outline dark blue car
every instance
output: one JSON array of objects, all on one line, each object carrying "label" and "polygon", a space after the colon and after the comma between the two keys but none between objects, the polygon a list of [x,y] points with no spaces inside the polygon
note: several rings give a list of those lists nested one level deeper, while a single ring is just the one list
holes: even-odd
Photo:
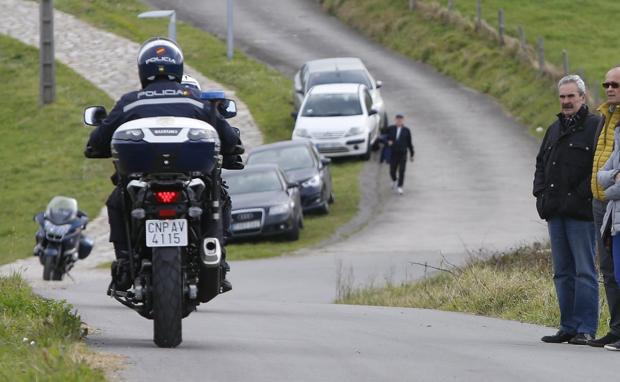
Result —
[{"label": "dark blue car", "polygon": [[332,185],[332,179],[329,165],[331,160],[320,155],[313,143],[308,140],[297,140],[293,141],[283,141],[259,146],[250,151],[247,161],[248,166],[259,164],[276,164],[284,171],[289,181],[299,183],[301,190],[301,200],[304,212],[316,210],[325,213],[329,212],[330,205],[334,200]]}]

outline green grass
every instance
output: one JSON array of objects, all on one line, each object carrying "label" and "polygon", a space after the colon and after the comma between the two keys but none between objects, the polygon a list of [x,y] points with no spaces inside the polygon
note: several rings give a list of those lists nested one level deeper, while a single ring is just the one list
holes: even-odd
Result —
[{"label": "green grass", "polygon": [[547,77],[542,77],[529,65],[518,59],[518,51],[498,49],[497,44],[485,38],[481,38],[472,31],[465,28],[456,27],[446,22],[441,22],[439,16],[410,12],[408,8],[408,2],[404,0],[322,0],[323,7],[363,33],[392,49],[412,58],[429,64],[445,75],[452,77],[470,87],[495,97],[504,108],[514,115],[516,119],[532,128],[539,126],[547,127],[559,107],[556,99],[555,80]]},{"label": "green grass", "polygon": [[[436,272],[431,276],[410,284],[392,285],[378,289],[369,288],[352,292],[345,284],[341,288],[341,296],[337,303],[350,304],[406,307],[462,312],[555,327],[559,326],[559,311],[553,281],[549,249],[538,245],[523,247],[509,253],[474,257],[463,267],[451,267],[442,272]],[[603,289],[601,284],[599,335],[607,333],[609,316]]]},{"label": "green grass", "polygon": [[[619,64],[620,55],[614,50],[609,50],[609,42],[617,39],[618,33],[616,29],[606,25],[609,18],[620,13],[620,2],[612,0],[589,0],[585,2],[570,0],[547,0],[543,1],[531,0],[508,1],[504,0],[483,0],[482,5],[482,17],[491,25],[497,26],[498,10],[504,8],[507,33],[518,37],[517,26],[523,25],[528,43],[534,46],[539,35],[545,39],[546,58],[557,66],[562,67],[562,50],[567,49],[572,70],[583,68],[586,76],[592,84],[600,85],[608,69]],[[476,8],[476,0],[458,0],[454,2],[458,11],[471,18],[475,18]]]},{"label": "green grass", "polygon": [[32,219],[33,215],[45,209],[47,203],[54,195],[63,195],[77,198],[81,209],[85,210],[92,218],[97,215],[110,189],[108,177],[112,170],[111,162],[86,160],[81,153],[90,131],[82,126],[81,117],[83,108],[88,105],[112,102],[104,93],[64,66],[57,63],[57,101],[51,105],[43,107],[38,106],[38,62],[39,58],[38,51],[7,37],[0,36],[0,78],[4,79],[0,88],[0,131],[2,146],[0,153],[0,171],[2,175],[0,182],[0,249],[0,264],[31,255],[37,226]]},{"label": "green grass", "polygon": [[29,286],[17,274],[9,277],[0,277],[0,319],[2,323],[0,327],[0,381],[105,381],[104,374],[99,370],[92,370],[83,360],[85,351],[78,346],[82,334],[80,317],[71,312],[72,307],[62,302],[43,299],[33,294]]}]

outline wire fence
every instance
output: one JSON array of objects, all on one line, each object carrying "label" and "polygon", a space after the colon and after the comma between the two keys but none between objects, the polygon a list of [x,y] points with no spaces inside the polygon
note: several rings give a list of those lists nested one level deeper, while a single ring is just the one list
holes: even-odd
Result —
[{"label": "wire fence", "polygon": [[[516,25],[516,36],[510,36],[506,31],[505,12],[502,8],[498,10],[496,23],[492,24],[482,18],[482,0],[476,0],[476,15],[474,21],[462,15],[454,9],[456,0],[445,0],[445,5],[418,0],[408,0],[409,10],[423,13],[434,18],[438,18],[445,22],[471,30],[483,37],[497,42],[502,47],[512,53],[514,57],[526,63],[538,71],[541,76],[546,76],[556,81],[571,72],[568,50],[562,49],[562,67],[560,68],[547,61],[545,57],[545,39],[539,35],[536,39],[536,47],[527,43],[525,27],[521,25]],[[590,89],[588,99],[591,105],[598,105],[600,101],[600,95],[597,84],[587,79],[582,68],[574,68],[573,73],[578,74],[586,83]]]}]

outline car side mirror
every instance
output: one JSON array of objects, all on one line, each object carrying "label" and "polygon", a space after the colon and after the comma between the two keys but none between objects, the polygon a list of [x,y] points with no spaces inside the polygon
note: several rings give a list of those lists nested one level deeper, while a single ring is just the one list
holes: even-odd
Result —
[{"label": "car side mirror", "polygon": [[226,119],[232,118],[236,116],[237,114],[237,109],[236,104],[234,100],[226,99],[218,103],[217,108],[218,111],[221,116]]},{"label": "car side mirror", "polygon": [[294,112],[294,111],[290,113],[291,117],[296,120],[298,115],[298,112]]},{"label": "car side mirror", "polygon": [[382,81],[376,81],[376,88],[378,89],[382,87],[383,85]]},{"label": "car side mirror", "polygon": [[329,165],[329,163],[330,165],[332,161],[331,159],[326,157],[322,157],[321,159],[321,163],[325,166]]},{"label": "car side mirror", "polygon": [[378,113],[378,111],[376,110],[377,109],[371,108],[368,113],[369,117],[370,115],[374,115]]},{"label": "car side mirror", "polygon": [[296,182],[288,182],[287,185],[287,189],[298,188],[300,187],[300,184]]},{"label": "car side mirror", "polygon": [[92,106],[84,109],[83,121],[85,125],[90,126],[99,126],[107,116],[107,112],[104,106]]}]

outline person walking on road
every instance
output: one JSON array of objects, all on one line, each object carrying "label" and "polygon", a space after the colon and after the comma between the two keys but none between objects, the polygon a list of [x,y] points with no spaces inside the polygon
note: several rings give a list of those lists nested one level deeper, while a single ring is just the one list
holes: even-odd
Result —
[{"label": "person walking on road", "polygon": [[[611,69],[606,75],[603,85],[608,100],[597,109],[603,115],[595,137],[596,146],[594,157],[592,176],[593,210],[594,222],[598,233],[601,229],[608,202],[604,190],[606,189],[598,181],[597,173],[609,159],[614,148],[614,135],[620,125],[620,78],[620,66]],[[613,344],[620,351],[620,300],[620,286],[614,276],[614,266],[611,252],[603,241],[601,235],[597,235],[597,245],[599,261],[599,267],[603,277],[606,297],[610,314],[609,327],[609,332],[602,337],[588,342],[589,346],[600,347]]]},{"label": "person walking on road", "polygon": [[390,175],[392,182],[392,188],[397,190],[397,192],[402,196],[407,157],[407,150],[410,154],[410,160],[413,161],[414,153],[414,148],[412,142],[412,138],[410,129],[404,125],[404,116],[401,114],[396,114],[395,119],[395,124],[388,128],[388,145],[391,151],[390,158]]},{"label": "person walking on road", "polygon": [[560,310],[560,328],[556,334],[542,337],[542,342],[555,343],[568,342],[572,344],[585,345],[588,340],[593,340],[598,327],[598,283],[595,265],[595,246],[596,234],[593,222],[591,182],[594,138],[600,118],[589,111],[585,101],[585,83],[578,75],[567,75],[558,82],[558,89],[561,112],[547,130],[536,159],[536,167],[533,185],[533,193],[536,198],[536,207],[541,218],[547,221],[550,239],[553,268],[553,277]]}]

